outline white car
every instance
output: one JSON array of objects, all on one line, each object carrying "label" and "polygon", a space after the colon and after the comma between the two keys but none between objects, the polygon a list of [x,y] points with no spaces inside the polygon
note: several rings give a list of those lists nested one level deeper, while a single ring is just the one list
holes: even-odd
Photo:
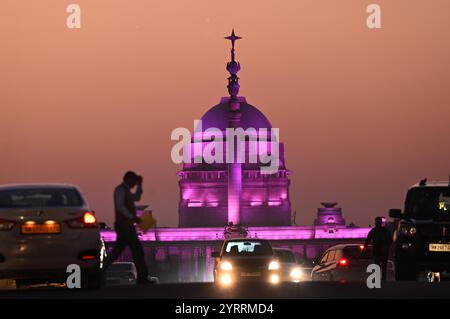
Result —
[{"label": "white car", "polygon": [[135,285],[137,278],[137,271],[134,262],[117,262],[110,265],[107,270],[107,275],[106,284],[111,286],[116,285]]},{"label": "white car", "polygon": [[22,184],[0,186],[0,279],[5,278],[17,280],[50,282],[59,281],[65,282],[68,276],[67,269],[68,265],[75,264],[80,266],[82,288],[100,288],[103,281],[103,259],[105,255],[105,248],[94,212],[90,208],[78,189],[74,186],[63,184]]},{"label": "white car", "polygon": [[280,265],[281,273],[281,281],[286,282],[299,282],[303,280],[305,276],[302,269],[298,263],[294,254],[292,250],[288,249],[275,248],[274,253]]}]

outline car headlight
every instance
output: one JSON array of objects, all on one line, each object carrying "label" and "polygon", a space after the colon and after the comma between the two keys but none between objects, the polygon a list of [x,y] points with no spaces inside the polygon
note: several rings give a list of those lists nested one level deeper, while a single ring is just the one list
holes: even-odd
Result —
[{"label": "car headlight", "polygon": [[409,236],[414,236],[417,232],[417,231],[416,227],[409,225],[402,225],[400,228],[400,232],[402,235]]},{"label": "car headlight", "polygon": [[303,274],[301,269],[297,267],[295,268],[293,268],[290,273],[290,278],[291,276],[294,280],[296,279],[300,279],[302,277],[302,273]]},{"label": "car headlight", "polygon": [[232,264],[230,262],[226,261],[224,262],[222,262],[220,267],[222,268],[220,269],[227,271],[232,270]]},{"label": "car headlight", "polygon": [[270,277],[270,283],[274,284],[278,284],[280,282],[280,278],[278,274],[272,274]]},{"label": "car headlight", "polygon": [[220,283],[224,286],[229,286],[232,282],[232,278],[230,274],[223,274],[222,276],[221,274]]},{"label": "car headlight", "polygon": [[270,270],[278,270],[280,266],[279,263],[280,262],[275,261],[271,261],[268,268]]}]

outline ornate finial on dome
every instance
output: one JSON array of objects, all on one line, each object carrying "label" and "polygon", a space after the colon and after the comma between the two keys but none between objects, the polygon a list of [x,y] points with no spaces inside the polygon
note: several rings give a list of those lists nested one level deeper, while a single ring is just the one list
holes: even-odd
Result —
[{"label": "ornate finial on dome", "polygon": [[235,41],[241,39],[242,39],[242,37],[236,36],[233,28],[232,30],[232,34],[230,36],[226,37],[225,38],[225,39],[230,40],[232,44],[232,48],[231,52],[232,62],[235,62],[235,49],[234,51]]},{"label": "ornate finial on dome", "polygon": [[228,84],[227,88],[231,98],[231,102],[236,102],[230,104],[231,108],[234,109],[234,104],[237,103],[237,96],[239,92],[240,85],[239,84],[239,79],[237,74],[240,70],[240,63],[235,61],[235,41],[241,39],[241,37],[235,35],[234,29],[233,28],[231,35],[224,39],[230,40],[232,44],[231,53],[231,61],[227,63],[227,70],[230,74],[230,77],[228,77]]}]

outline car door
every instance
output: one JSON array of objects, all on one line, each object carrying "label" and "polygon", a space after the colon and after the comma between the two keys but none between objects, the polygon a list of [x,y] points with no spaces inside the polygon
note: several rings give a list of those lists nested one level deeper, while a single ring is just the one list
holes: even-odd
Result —
[{"label": "car door", "polygon": [[326,280],[330,281],[335,280],[334,275],[338,259],[339,259],[340,253],[339,255],[339,250],[331,250],[327,259],[327,276]]},{"label": "car door", "polygon": [[324,264],[323,263],[322,274],[322,280],[327,281],[331,281],[333,277],[333,271],[335,267],[336,263],[335,260],[336,250],[330,250],[328,253],[327,258]]},{"label": "car door", "polygon": [[325,280],[327,267],[327,262],[329,254],[329,251],[326,251],[322,256],[319,261],[317,265],[314,267],[313,272],[313,280],[318,280],[320,281]]}]

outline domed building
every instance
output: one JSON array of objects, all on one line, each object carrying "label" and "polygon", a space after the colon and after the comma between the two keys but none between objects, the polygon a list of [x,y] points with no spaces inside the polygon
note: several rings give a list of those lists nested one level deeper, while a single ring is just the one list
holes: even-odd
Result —
[{"label": "domed building", "polygon": [[[231,60],[226,66],[229,72],[228,85],[229,96],[221,99],[220,103],[207,110],[197,125],[191,140],[184,148],[184,162],[182,170],[178,172],[180,193],[179,206],[179,227],[155,227],[144,233],[140,232],[139,237],[145,249],[150,273],[160,278],[160,282],[189,282],[212,281],[215,259],[211,257],[213,251],[218,251],[227,235],[224,226],[230,223],[246,226],[246,237],[251,238],[260,238],[270,240],[273,247],[291,249],[299,260],[313,260],[331,246],[344,243],[363,243],[371,228],[346,227],[342,209],[334,202],[324,202],[317,212],[317,217],[312,226],[299,226],[291,224],[291,207],[289,191],[289,171],[285,166],[284,147],[277,137],[276,131],[261,110],[249,104],[244,97],[238,96],[239,89],[238,72],[241,66],[234,58],[234,43],[238,39],[233,32],[227,39],[232,41]],[[228,144],[213,143],[219,137],[222,142],[240,142],[242,152],[230,155]],[[102,230],[102,237],[109,248],[116,239],[116,233],[111,230]],[[230,128],[236,132],[240,130],[246,133],[238,136],[227,134]],[[121,261],[131,261],[131,254],[127,251],[122,257]],[[251,154],[257,154],[255,161],[250,160]],[[236,160],[243,153],[245,161]],[[213,155],[213,162],[207,154]]]},{"label": "domed building", "polygon": [[[244,97],[238,96],[239,84],[237,74],[240,68],[240,63],[235,61],[234,44],[238,38],[233,33],[228,39],[232,41],[231,60],[227,65],[227,69],[230,73],[228,88],[230,96],[222,98],[220,103],[209,109],[202,117],[196,128],[191,142],[183,151],[190,153],[190,161],[184,163],[183,168],[178,174],[181,178],[179,182],[180,191],[179,212],[179,227],[222,227],[230,223],[246,226],[291,226],[291,205],[289,197],[289,172],[285,165],[284,144],[277,141],[270,122],[258,108],[248,103]],[[238,153],[239,141],[242,141],[242,153],[246,157],[240,164],[235,153],[232,161],[227,161],[229,155],[227,142],[233,143],[235,152]],[[223,142],[212,154],[217,156],[214,162],[205,160],[204,152],[213,141],[218,139]],[[227,135],[227,129],[242,129],[242,137]],[[275,169],[269,172],[263,171],[266,167],[275,162]],[[269,164],[266,156],[272,157]]]}]

